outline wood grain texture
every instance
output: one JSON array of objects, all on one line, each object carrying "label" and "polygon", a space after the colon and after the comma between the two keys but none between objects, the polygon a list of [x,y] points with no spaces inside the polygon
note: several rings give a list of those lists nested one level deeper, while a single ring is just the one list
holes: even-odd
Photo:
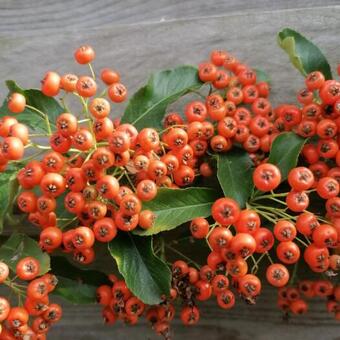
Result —
[{"label": "wood grain texture", "polygon": [[[339,60],[338,37],[339,28],[340,6],[333,7],[289,10],[280,11],[229,15],[212,18],[208,17],[160,23],[114,26],[103,29],[92,29],[89,33],[79,29],[65,28],[61,33],[51,34],[47,37],[41,36],[24,37],[19,34],[14,38],[4,35],[0,39],[0,68],[2,79],[15,79],[24,86],[39,87],[39,81],[47,70],[56,70],[60,73],[74,71],[81,74],[88,72],[87,68],[73,63],[72,56],[75,47],[88,42],[95,47],[98,56],[93,65],[98,69],[105,66],[116,68],[122,73],[123,82],[127,84],[130,93],[134,92],[139,86],[146,82],[148,75],[154,70],[170,68],[180,64],[195,64],[205,59],[212,48],[224,48],[233,53],[242,60],[269,73],[273,80],[273,101],[294,100],[294,91],[303,86],[303,79],[289,63],[286,55],[276,44],[276,33],[284,27],[291,27],[302,32],[320,46],[334,67]],[[117,115],[122,111],[119,105],[113,110]],[[1,82],[0,92],[4,97],[5,87]]]},{"label": "wood grain texture", "polygon": [[[184,339],[193,340],[203,336],[207,340],[286,340],[290,339],[303,340],[340,340],[339,325],[324,312],[325,304],[322,300],[312,302],[307,316],[294,317],[287,321],[283,320],[281,312],[275,306],[276,291],[272,288],[266,287],[263,293],[259,298],[256,305],[250,306],[238,299],[236,307],[228,312],[217,307],[214,301],[201,304],[201,318],[198,324],[193,327],[186,327],[181,324],[177,315],[172,324],[172,333],[173,339]],[[111,339],[123,340],[128,339],[140,340],[149,339],[155,340],[160,338],[153,333],[145,319],[141,319],[137,325],[130,327],[118,322],[112,326],[103,325],[100,308],[96,306],[87,306],[80,307],[68,305],[64,310],[64,316],[62,321],[54,326],[50,333],[49,339],[56,340],[66,336],[70,339],[102,340]]]},{"label": "wood grain texture", "polygon": [[[231,0],[226,1],[164,0],[129,1],[91,0],[54,1],[50,0],[0,0],[0,79],[16,79],[23,87],[37,87],[46,70],[55,70],[61,73],[67,72],[88,73],[87,68],[74,64],[72,57],[74,48],[85,43],[93,45],[97,52],[98,57],[94,64],[97,70],[103,67],[113,67],[121,72],[123,81],[132,93],[145,82],[150,72],[183,64],[195,64],[205,59],[212,48],[225,48],[242,60],[269,73],[272,79],[272,97],[275,104],[284,101],[295,101],[295,91],[303,86],[303,79],[289,63],[288,58],[276,44],[276,33],[284,27],[291,27],[301,32],[316,43],[326,54],[334,69],[340,58],[339,42],[340,20],[340,8],[338,0],[271,1],[267,0],[249,1]],[[313,303],[308,317],[295,318],[288,323],[283,322],[280,313],[275,306],[276,295],[274,289],[264,291],[256,306],[248,306],[240,302],[234,310],[225,312],[215,307],[215,303],[205,304],[202,310],[202,320],[196,328],[185,328],[177,320],[174,325],[175,339],[195,339],[203,336],[208,340],[238,340],[305,339],[340,340],[339,327],[325,312],[323,304]],[[126,327],[120,324],[113,327],[103,327],[98,306],[74,306],[64,303],[64,319],[52,329],[49,339],[91,340],[96,339],[158,339],[143,321],[135,327]],[[120,115],[124,105],[114,105],[114,115]],[[6,95],[5,85],[0,83],[0,100]]]},{"label": "wood grain texture", "polygon": [[49,34],[53,32],[63,32],[65,28],[72,28],[86,32],[90,31],[94,28],[125,24],[134,24],[144,22],[156,22],[199,17],[222,15],[238,12],[260,11],[267,11],[283,9],[306,8],[336,5],[340,4],[338,0],[249,0],[212,0],[208,1],[186,0],[101,0],[66,0],[62,1],[44,0],[1,0],[0,5],[0,32],[7,35],[15,36],[19,34],[26,35],[36,35]]}]

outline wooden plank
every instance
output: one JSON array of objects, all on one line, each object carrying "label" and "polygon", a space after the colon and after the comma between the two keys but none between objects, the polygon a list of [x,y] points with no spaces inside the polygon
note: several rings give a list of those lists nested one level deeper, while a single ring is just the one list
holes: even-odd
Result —
[{"label": "wooden plank", "polygon": [[[305,316],[296,316],[284,322],[282,314],[276,307],[276,291],[272,288],[267,287],[254,307],[247,305],[242,301],[238,300],[235,308],[229,311],[225,311],[217,307],[214,301],[200,304],[201,308],[201,318],[198,324],[193,327],[186,327],[181,324],[177,315],[172,324],[172,334],[174,339],[196,339],[203,335],[205,340],[269,340],[274,339],[283,340],[292,338],[298,340],[306,339],[311,340],[338,340],[339,326],[325,310],[325,302],[321,300],[311,301],[309,314]],[[102,340],[111,339],[123,340],[128,339],[140,340],[145,339],[161,339],[152,332],[144,317],[134,326],[127,326],[119,322],[112,326],[102,325],[100,306],[84,306],[80,307],[68,305],[64,308],[64,315],[62,320],[52,328],[48,339],[56,340],[66,336],[70,339]]]},{"label": "wooden plank", "polygon": [[4,35],[30,35],[49,34],[53,32],[62,32],[70,27],[88,33],[94,28],[125,24],[134,24],[144,22],[151,22],[170,21],[176,19],[185,19],[197,17],[223,15],[238,12],[267,11],[296,8],[309,8],[336,5],[340,3],[336,0],[282,0],[278,1],[262,0],[248,0],[244,1],[234,0],[161,0],[157,1],[151,0],[136,0],[122,1],[98,0],[94,1],[88,0],[55,1],[51,0],[18,0],[14,1],[8,0],[2,0],[0,4],[0,32]]},{"label": "wooden plank", "polygon": [[[241,60],[268,72],[273,80],[273,99],[276,103],[285,100],[295,100],[294,92],[303,86],[302,78],[289,63],[286,55],[276,44],[276,33],[284,27],[293,27],[315,41],[325,53],[334,67],[339,60],[338,40],[340,7],[318,8],[257,13],[257,14],[232,15],[213,18],[204,18],[189,20],[182,20],[157,24],[145,24],[113,27],[105,29],[93,29],[89,31],[66,29],[58,34],[50,34],[47,40],[44,35],[28,38],[22,37],[9,37],[0,39],[0,73],[3,79],[14,79],[26,87],[32,86],[37,87],[46,70],[55,70],[61,73],[73,71],[80,74],[89,72],[85,66],[74,65],[72,58],[75,47],[88,42],[95,47],[98,57],[94,64],[97,69],[105,66],[117,68],[121,72],[123,81],[132,93],[145,82],[149,74],[154,70],[173,67],[180,64],[195,64],[205,59],[212,48],[224,48],[233,53]],[[121,106],[115,105],[114,112],[118,115],[121,111]],[[6,90],[1,82],[0,91],[3,97]]]}]

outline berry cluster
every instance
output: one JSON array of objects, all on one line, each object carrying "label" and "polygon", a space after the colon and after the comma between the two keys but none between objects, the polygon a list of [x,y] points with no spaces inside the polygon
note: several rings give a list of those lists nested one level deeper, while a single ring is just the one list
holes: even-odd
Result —
[{"label": "berry cluster", "polygon": [[[91,64],[95,57],[95,51],[89,46],[83,46],[76,50],[74,57],[77,62],[89,66],[91,76],[59,75],[55,72],[48,72],[42,81],[41,90],[45,96],[54,97],[61,93],[75,97],[80,103],[82,116],[73,114],[66,104],[64,95],[62,101],[65,111],[53,122],[56,132],[52,130],[48,116],[36,108],[27,104],[24,94],[13,92],[8,100],[8,109],[17,115],[28,108],[45,118],[49,141],[47,145],[40,145],[26,127],[10,115],[0,119],[0,136],[4,138],[0,151],[0,170],[4,171],[7,165],[22,159],[25,148],[36,149],[36,153],[23,160],[27,163],[18,173],[17,178],[22,189],[17,199],[18,209],[27,214],[29,222],[41,228],[39,244],[44,251],[51,253],[58,249],[71,254],[76,261],[85,265],[95,261],[94,245],[96,241],[106,243],[112,241],[118,233],[127,233],[137,228],[151,229],[156,217],[153,211],[143,209],[143,202],[154,200],[160,187],[177,188],[193,185],[200,181],[199,176],[212,177],[215,173],[215,153],[227,152],[236,147],[244,149],[253,161],[254,169],[252,177],[254,192],[243,210],[231,197],[218,198],[213,204],[210,218],[196,217],[189,226],[192,238],[205,240],[210,250],[204,265],[178,260],[172,264],[172,290],[158,306],[147,306],[129,290],[124,280],[119,280],[113,275],[108,276],[113,286],[101,285],[97,291],[99,303],[103,305],[103,315],[107,323],[113,324],[118,318],[134,325],[143,313],[158,333],[169,339],[169,323],[175,314],[174,299],[182,302],[181,319],[185,325],[196,324],[200,315],[197,303],[214,296],[221,309],[233,308],[237,295],[248,303],[254,304],[262,289],[259,267],[267,259],[268,265],[263,266],[268,283],[280,289],[279,306],[296,314],[306,311],[307,305],[299,296],[303,288],[284,288],[295,283],[295,275],[290,275],[291,267],[304,260],[312,271],[333,277],[340,268],[340,200],[339,196],[340,172],[339,130],[340,126],[340,83],[335,80],[326,80],[321,72],[315,71],[306,76],[306,88],[298,92],[299,105],[285,104],[273,108],[269,100],[269,84],[258,80],[256,72],[225,51],[212,51],[209,61],[198,65],[198,76],[210,91],[206,94],[198,93],[204,100],[189,101],[182,113],[170,112],[164,118],[162,131],[147,127],[139,131],[131,124],[110,119],[111,103],[122,103],[127,97],[126,87],[121,83],[119,74],[111,69],[103,69],[99,77],[105,88],[99,93],[97,80]],[[281,133],[291,131],[309,140],[302,150],[303,162],[290,170],[286,181],[279,167],[268,162],[268,155],[274,141]],[[27,311],[36,307],[31,300],[47,305],[47,294],[50,290],[45,277],[36,279],[31,276],[28,291]],[[317,281],[312,288],[316,295],[329,297],[329,307],[339,319],[339,286],[327,281]],[[44,314],[38,314],[31,327],[35,333],[49,328],[49,323]],[[67,211],[70,217],[59,217],[59,209]],[[55,313],[59,319],[60,311],[56,309]]]},{"label": "berry cluster", "polygon": [[[0,122],[0,136],[3,138],[1,142],[0,157],[0,172],[5,171],[9,161],[18,161],[23,157],[25,145],[27,145],[29,138],[29,130],[25,125],[18,122],[17,119],[11,116],[7,116],[2,118]],[[16,93],[15,95],[21,96],[25,99],[21,94]],[[17,96],[13,96],[14,100],[19,98]]]},{"label": "berry cluster", "polygon": [[[0,317],[1,327],[0,336],[2,340],[17,339],[21,339],[44,340],[51,326],[60,320],[62,315],[62,310],[59,304],[49,303],[49,295],[55,288],[58,282],[56,276],[49,273],[39,277],[40,267],[39,261],[32,257],[22,258],[17,264],[15,273],[17,275],[11,279],[9,277],[10,270],[6,263],[0,261],[0,283],[7,286],[18,298],[19,306],[12,306],[8,298],[0,297]],[[23,299],[25,299],[22,306]]]},{"label": "berry cluster", "polygon": [[[262,154],[268,152],[275,137],[280,133],[286,131],[293,131],[304,138],[318,137],[317,143],[313,144],[308,143],[305,147],[303,153],[310,164],[317,164],[312,168],[314,173],[324,164],[323,159],[333,159],[339,165],[338,131],[340,122],[340,82],[333,80],[326,80],[321,72],[317,71],[310,73],[306,78],[305,82],[306,88],[299,91],[297,98],[301,106],[289,104],[283,104],[273,108],[268,98],[269,94],[268,82],[256,82],[256,72],[240,62],[233,56],[223,51],[212,51],[210,62],[202,63],[199,67],[199,75],[202,81],[209,82],[217,91],[207,96],[205,103],[201,103],[202,107],[200,115],[205,118],[195,116],[195,120],[204,119],[208,117],[212,120],[218,122],[216,126],[217,133],[211,146],[214,151],[225,151],[230,149],[232,144],[240,145],[251,154],[255,161],[259,161],[266,157]],[[191,117],[187,117],[189,121]]]},{"label": "berry cluster", "polygon": [[97,288],[97,300],[103,307],[102,315],[103,315],[106,324],[114,324],[118,318],[129,324],[135,324],[143,313],[145,309],[144,303],[132,294],[128,288],[124,280],[120,280],[114,275],[110,273],[109,279],[112,284],[111,286],[107,285],[103,285]]},{"label": "berry cluster", "polygon": [[[29,146],[46,150],[41,160],[30,160],[18,174],[19,183],[24,190],[17,199],[19,209],[28,214],[28,220],[43,229],[40,235],[40,246],[49,253],[60,247],[66,252],[73,252],[74,259],[84,264],[92,262],[95,256],[93,249],[94,241],[109,242],[116,236],[117,230],[130,231],[137,227],[150,228],[154,218],[153,212],[146,210],[142,211],[142,201],[149,201],[156,196],[158,186],[169,182],[166,173],[170,174],[179,167],[178,158],[169,156],[162,148],[158,133],[154,129],[146,128],[139,132],[130,124],[121,124],[108,118],[111,110],[110,102],[102,96],[107,95],[112,102],[117,103],[125,100],[127,91],[123,84],[119,83],[120,77],[117,72],[105,68],[101,73],[101,80],[107,86],[102,95],[88,101],[88,98],[96,95],[97,87],[94,75],[78,77],[70,73],[61,77],[56,72],[48,72],[43,81],[41,91],[48,96],[55,96],[61,91],[75,95],[81,102],[85,119],[81,120],[71,113],[66,112],[59,115],[55,123],[57,130],[49,136],[49,146],[45,147],[32,142]],[[60,226],[56,212],[59,204],[76,217],[68,222],[79,221],[80,226],[63,232],[64,227]],[[87,64],[94,59],[94,51],[88,46],[83,46],[76,51],[75,58],[78,63]],[[8,106],[11,111],[17,113],[25,109],[25,103],[19,107],[18,98],[22,99],[22,95],[15,93],[9,99]],[[182,169],[175,176],[179,183],[187,172]],[[6,117],[1,120],[4,124],[13,117]],[[133,185],[131,176],[139,178]]]},{"label": "berry cluster", "polygon": [[[288,175],[288,181],[292,188],[290,192],[274,194],[273,190],[279,186],[281,176],[280,171],[276,166],[268,163],[263,163],[254,170],[253,178],[255,186],[263,192],[272,190],[272,194],[258,196],[248,203],[247,209],[241,210],[236,202],[229,198],[220,198],[212,205],[212,216],[216,223],[210,225],[207,219],[201,218],[195,218],[190,225],[190,230],[193,237],[199,239],[205,238],[211,250],[207,258],[207,264],[201,267],[199,273],[193,274],[195,268],[190,268],[189,275],[197,278],[190,281],[203,295],[206,300],[215,292],[218,305],[225,309],[233,307],[235,301],[234,294],[227,288],[230,280],[238,293],[245,300],[253,303],[261,290],[261,280],[255,275],[264,256],[268,258],[269,264],[266,270],[266,280],[275,287],[285,287],[289,282],[290,276],[288,266],[299,261],[302,247],[305,261],[314,272],[338,271],[340,267],[340,256],[336,254],[330,256],[330,251],[339,247],[340,235],[338,226],[326,221],[310,212],[306,211],[309,201],[307,191],[312,187],[316,187],[315,191],[322,199],[330,199],[337,196],[339,192],[338,182],[332,178],[324,178],[334,183],[334,189],[324,193],[324,186],[315,183],[313,174],[308,168],[302,167],[293,168]],[[261,204],[261,200],[272,200],[286,207],[271,207]],[[273,248],[280,263],[274,263],[269,253]],[[270,223],[271,227],[262,226],[261,216],[266,220],[266,224]],[[184,269],[178,269],[179,272],[188,272],[188,267]],[[260,254],[259,259],[255,259],[254,254]],[[180,261],[180,266],[188,266]],[[301,239],[299,233],[304,237],[305,241]],[[319,220],[325,222],[320,225]],[[222,289],[217,290],[216,285]],[[289,198],[292,194],[294,199]],[[300,200],[299,195],[304,198]]]},{"label": "berry cluster", "polygon": [[294,314],[305,314],[308,310],[308,304],[306,300],[316,297],[327,299],[326,306],[327,311],[334,314],[336,319],[339,320],[340,316],[339,304],[340,300],[340,286],[335,287],[329,280],[319,280],[315,281],[307,280],[298,282],[297,286],[288,286],[278,289],[278,307],[285,312],[290,312]]},{"label": "berry cluster", "polygon": [[[103,306],[102,314],[105,324],[112,325],[118,320],[122,320],[125,324],[133,325],[137,323],[139,319],[143,316],[150,322],[152,327],[156,333],[163,336],[167,339],[170,339],[169,326],[169,322],[175,317],[175,308],[172,302],[177,297],[177,291],[171,288],[170,297],[163,297],[162,301],[159,305],[149,306],[146,305],[129,290],[124,280],[119,280],[115,275],[111,274],[108,277],[112,284],[111,286],[107,285],[101,285],[97,290],[97,302]],[[184,308],[181,315],[183,322],[187,316]]]}]

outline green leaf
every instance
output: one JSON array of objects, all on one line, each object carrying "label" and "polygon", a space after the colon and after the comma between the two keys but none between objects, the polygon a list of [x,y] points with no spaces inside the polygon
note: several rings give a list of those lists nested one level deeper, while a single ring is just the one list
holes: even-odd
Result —
[{"label": "green leaf", "polygon": [[77,281],[57,275],[58,281],[56,288],[53,292],[54,295],[57,295],[72,303],[77,304],[87,304],[96,302],[96,292],[97,286],[95,286],[83,283],[81,281]]},{"label": "green leaf", "polygon": [[0,248],[0,260],[3,260],[9,266],[11,270],[15,272],[16,266],[18,261],[28,256],[33,257],[39,261],[40,265],[40,275],[44,274],[50,270],[50,259],[49,255],[43,252],[36,241],[30,238],[24,234],[14,233]]},{"label": "green leaf", "polygon": [[288,175],[289,171],[297,165],[298,158],[301,151],[306,141],[307,140],[299,136],[292,132],[287,132],[281,134],[274,139],[270,152],[268,162],[274,164],[278,166],[281,172],[282,177],[282,181],[286,179]]},{"label": "green leaf", "polygon": [[203,84],[198,77],[198,72],[196,68],[191,66],[181,66],[174,69],[161,71],[154,74],[149,78],[148,83],[134,94],[130,100],[121,121],[124,123],[132,123],[138,130],[146,127],[162,128],[162,120],[168,105],[174,102],[184,95],[188,93],[192,90],[200,88]]},{"label": "green leaf", "polygon": [[107,275],[99,271],[95,270],[88,270],[87,268],[81,269],[71,264],[65,257],[61,256],[52,256],[51,259],[51,269],[54,274],[58,276],[62,276],[71,280],[80,282],[97,287],[102,284],[106,284],[110,282],[109,281]]},{"label": "green leaf", "polygon": [[[24,95],[26,99],[27,104],[36,108],[49,116],[50,123],[53,128],[55,126],[55,122],[58,116],[65,111],[62,107],[54,98],[46,96],[38,89],[24,89],[19,86],[12,80],[7,80],[6,84],[10,92],[8,96],[5,100],[0,108],[0,118],[7,115],[14,115],[7,109],[7,103],[9,95],[14,92],[18,92]],[[30,127],[33,131],[38,132],[46,132],[47,130],[45,119],[35,111],[31,109],[27,108],[21,113],[14,116],[22,123]]]},{"label": "green leaf", "polygon": [[157,257],[155,255],[152,248],[152,237],[147,238],[135,236],[125,233],[120,233],[114,240],[109,243],[109,250],[111,254],[116,261],[119,271],[125,279],[127,285],[132,292],[146,304],[158,304],[161,300],[161,295],[169,295],[170,289],[171,272],[166,264]]},{"label": "green leaf", "polygon": [[238,202],[241,208],[245,207],[247,201],[251,194],[253,189],[252,174],[253,170],[252,167],[253,163],[246,151],[236,148],[226,153],[217,155],[217,177],[221,186],[225,196],[232,198]]},{"label": "green leaf", "polygon": [[134,233],[143,236],[153,235],[164,231],[168,231],[173,229],[180,225],[197,217],[206,217],[211,215],[211,207],[214,202],[221,195],[215,190],[207,188],[191,187],[193,188],[179,189],[173,189],[163,188],[159,189],[156,198],[151,201],[143,203],[143,209],[148,209],[154,212],[156,218],[152,227],[147,230],[135,230]]},{"label": "green leaf", "polygon": [[256,78],[257,82],[264,82],[271,83],[271,80],[268,74],[263,70],[259,69],[255,69],[256,74]]},{"label": "green leaf", "polygon": [[18,180],[17,182],[16,176],[18,169],[14,166],[9,166],[5,172],[0,173],[0,233],[3,231],[4,223],[6,216],[10,209],[14,199],[18,191],[19,187]]},{"label": "green leaf", "polygon": [[[58,278],[59,282],[54,292],[54,294],[62,297],[72,303],[79,304],[92,303],[96,302],[96,289],[101,285],[110,283],[106,274],[96,270],[90,270],[86,268],[82,269],[72,264],[63,256],[53,256],[51,259],[51,270]],[[105,247],[106,252],[107,254],[107,247]]]},{"label": "green leaf", "polygon": [[305,76],[311,72],[315,71],[319,71],[323,73],[326,79],[332,79],[332,75],[331,71],[330,66],[326,58],[319,48],[299,33],[289,28],[285,28],[280,32],[278,34],[278,42],[281,48],[285,50],[289,57],[292,64]]},{"label": "green leaf", "polygon": [[57,197],[56,200],[57,205],[56,208],[56,214],[60,220],[60,224],[58,225],[61,229],[65,229],[66,228],[72,224],[77,223],[76,215],[68,211],[65,207],[64,201],[67,194],[68,193],[63,193],[63,194]]}]

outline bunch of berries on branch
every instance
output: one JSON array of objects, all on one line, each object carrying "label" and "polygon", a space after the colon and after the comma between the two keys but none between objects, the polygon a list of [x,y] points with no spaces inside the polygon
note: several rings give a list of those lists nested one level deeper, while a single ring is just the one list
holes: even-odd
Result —
[{"label": "bunch of berries on branch", "polygon": [[[10,275],[10,270],[8,266],[5,262],[0,262],[0,284],[6,287],[10,293],[8,297],[0,296],[0,340],[22,339],[41,340],[45,339],[50,328],[62,318],[62,311],[61,306],[55,303],[50,303],[49,294],[53,292],[58,282],[55,275],[48,273],[44,275],[39,275],[40,271],[40,263],[36,258],[30,257],[23,257],[17,264],[14,272],[15,276]],[[14,306],[10,297],[17,297],[18,306]]]},{"label": "bunch of berries on branch", "polygon": [[[195,324],[200,318],[199,302],[214,297],[221,309],[233,308],[238,297],[253,305],[261,292],[264,281],[279,289],[279,306],[284,312],[305,313],[308,304],[300,297],[324,296],[328,298],[327,309],[340,319],[339,285],[334,280],[340,268],[340,200],[339,196],[340,168],[339,134],[340,124],[340,83],[336,80],[326,80],[321,72],[315,71],[306,76],[304,89],[297,93],[298,104],[283,104],[274,108],[269,100],[270,89],[266,81],[257,81],[257,72],[225,51],[212,51],[210,60],[199,65],[198,76],[204,84],[201,92],[193,92],[193,96],[200,96],[185,105],[182,113],[170,112],[165,115],[162,129],[147,127],[139,130],[131,124],[110,118],[111,106],[126,101],[127,89],[120,81],[120,74],[110,69],[103,69],[97,78],[91,63],[95,58],[95,51],[89,46],[81,46],[75,53],[76,62],[89,66],[90,75],[59,74],[49,71],[42,80],[41,91],[47,97],[62,95],[63,112],[52,121],[48,113],[26,103],[25,95],[17,91],[8,98],[8,108],[12,115],[0,119],[0,135],[3,139],[0,151],[0,164],[2,172],[19,162],[25,163],[16,176],[22,190],[17,198],[18,209],[27,214],[28,221],[39,228],[39,246],[52,256],[58,250],[72,254],[75,261],[87,266],[96,260],[95,243],[109,243],[120,234],[153,229],[158,214],[143,207],[145,203],[156,199],[161,187],[176,189],[199,185],[216,177],[216,156],[241,148],[251,160],[253,169],[250,180],[254,190],[244,206],[233,197],[220,197],[211,206],[211,215],[188,220],[190,236],[206,241],[208,255],[198,264],[185,254],[172,264],[171,292],[157,306],[146,306],[140,297],[134,295],[124,281],[110,275],[112,286],[102,284],[97,292],[106,322],[112,325],[118,318],[134,325],[143,313],[158,333],[169,338],[169,323],[175,315],[174,300],[182,301],[180,319],[187,325]],[[274,143],[285,132],[296,133],[304,142],[298,164],[292,165],[286,175],[277,163],[273,164],[268,157]],[[41,145],[41,136],[32,134],[20,120],[20,114],[28,110],[44,118],[49,142]],[[309,271],[327,277],[311,283],[300,277],[296,267],[299,262],[307,265]],[[31,327],[34,332],[50,324],[43,313],[38,314]],[[77,99],[81,108],[77,114],[71,112],[65,100],[71,96]],[[12,332],[13,326],[7,317],[8,324],[1,333]],[[30,282],[38,281],[47,285],[43,277]],[[101,93],[98,85],[104,85]]]}]

